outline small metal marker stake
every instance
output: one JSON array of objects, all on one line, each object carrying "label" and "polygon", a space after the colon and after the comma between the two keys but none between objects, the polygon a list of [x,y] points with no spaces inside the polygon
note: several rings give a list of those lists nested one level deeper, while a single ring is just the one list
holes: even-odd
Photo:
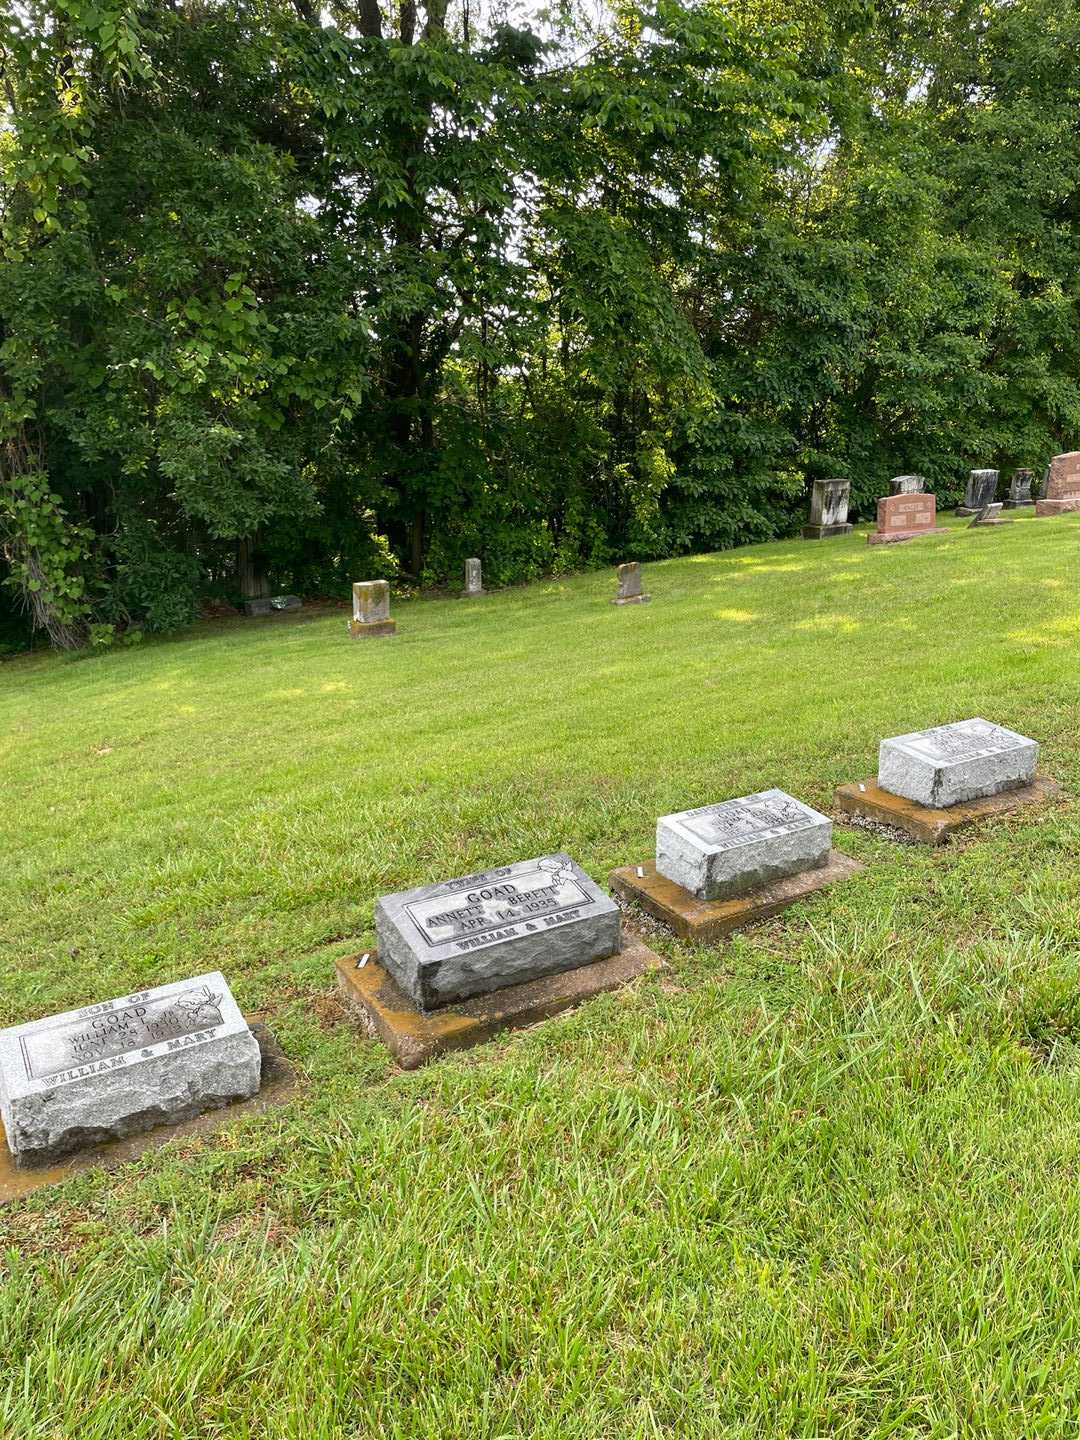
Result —
[{"label": "small metal marker stake", "polygon": [[638,878],[645,878],[645,873],[644,868],[641,866],[637,866],[637,874]]},{"label": "small metal marker stake", "polygon": [[370,952],[365,952],[356,963],[356,969],[360,969],[365,967],[369,958]]}]

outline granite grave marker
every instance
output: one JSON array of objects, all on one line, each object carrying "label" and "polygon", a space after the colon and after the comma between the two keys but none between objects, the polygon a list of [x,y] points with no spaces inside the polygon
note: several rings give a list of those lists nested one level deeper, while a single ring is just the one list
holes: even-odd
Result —
[{"label": "granite grave marker", "polygon": [[1032,493],[1033,473],[1030,469],[1023,468],[1015,471],[1010,479],[1009,494],[1004,503],[1005,507],[1010,509],[1030,506],[1035,503]]},{"label": "granite grave marker", "polygon": [[957,507],[956,514],[960,516],[976,514],[995,500],[999,476],[998,469],[973,469],[969,473],[965,488],[965,495],[963,505]]},{"label": "granite grave marker", "polygon": [[552,854],[380,898],[375,906],[375,925],[379,942],[379,960],[407,997],[423,1012],[615,955],[621,948],[620,910],[567,854]]},{"label": "granite grave marker", "polygon": [[890,495],[923,493],[926,489],[926,483],[924,477],[916,474],[908,474],[891,478],[889,482],[889,491]]},{"label": "granite grave marker", "polygon": [[802,530],[803,539],[820,539],[849,534],[853,527],[847,520],[850,496],[850,481],[845,479],[814,480],[812,489],[809,522]]},{"label": "granite grave marker", "polygon": [[656,830],[656,871],[701,900],[732,898],[774,880],[826,865],[831,852],[832,821],[778,788],[762,792],[661,817]]},{"label": "granite grave marker", "polygon": [[644,593],[642,588],[643,580],[640,562],[635,561],[621,564],[617,567],[617,594],[611,602],[617,605],[643,603],[649,601],[651,597],[648,593]]},{"label": "granite grave marker", "polygon": [[936,525],[936,498],[933,494],[909,492],[883,497],[877,503],[877,530],[867,535],[868,544],[898,543],[927,534],[940,533],[943,528]]},{"label": "granite grave marker", "polygon": [[465,562],[465,586],[463,596],[480,596],[484,594],[482,582],[482,567],[480,558],[467,558]]},{"label": "granite grave marker", "polygon": [[18,1166],[44,1164],[80,1148],[142,1131],[162,1123],[177,1123],[229,1102],[249,1098],[259,1090],[261,1070],[260,1047],[240,1012],[221,973],[215,972],[0,1030],[0,1109],[11,1153]]},{"label": "granite grave marker", "polygon": [[1039,747],[1035,741],[978,717],[881,740],[879,750],[878,786],[883,790],[929,808],[943,808],[1029,785],[1034,779]]},{"label": "granite grave marker", "polygon": [[358,582],[353,584],[353,617],[349,624],[349,634],[355,638],[374,637],[395,634],[396,622],[389,617],[390,597],[389,582],[382,580],[369,582]]},{"label": "granite grave marker", "polygon": [[1036,516],[1047,516],[1080,510],[1080,451],[1061,453],[1052,459],[1046,473],[1041,496],[1036,503]]}]

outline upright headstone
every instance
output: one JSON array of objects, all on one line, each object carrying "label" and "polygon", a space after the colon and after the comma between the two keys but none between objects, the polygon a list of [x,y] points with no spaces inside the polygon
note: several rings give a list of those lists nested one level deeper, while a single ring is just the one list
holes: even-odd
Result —
[{"label": "upright headstone", "polygon": [[1030,469],[1022,468],[1015,471],[1010,480],[1009,494],[1004,503],[1006,509],[1021,508],[1035,504],[1032,493],[1033,473]]},{"label": "upright headstone", "polygon": [[656,871],[701,900],[727,899],[780,878],[827,865],[831,851],[832,821],[781,790],[773,789],[659,818],[656,833]]},{"label": "upright headstone", "polygon": [[375,926],[379,941],[379,959],[407,997],[423,1011],[573,968],[616,954],[621,948],[620,912],[615,902],[592,881],[569,856],[560,852],[380,898],[375,906]]},{"label": "upright headstone", "polygon": [[936,498],[933,494],[907,492],[880,498],[877,507],[877,530],[867,535],[868,544],[896,543],[927,534],[940,533],[943,528],[936,525]]},{"label": "upright headstone", "polygon": [[617,605],[643,603],[650,600],[650,595],[642,591],[642,574],[640,562],[635,561],[621,564],[617,567],[617,594],[611,602]]},{"label": "upright headstone", "polygon": [[382,580],[369,582],[356,582],[353,586],[353,617],[349,624],[349,634],[355,638],[384,636],[395,634],[397,624],[389,617],[390,599],[389,582]]},{"label": "upright headstone", "polygon": [[1040,516],[1054,515],[1066,512],[1080,510],[1080,451],[1061,453],[1052,459],[1046,473],[1041,497],[1036,503],[1036,514]]},{"label": "upright headstone", "polygon": [[845,479],[814,480],[812,489],[809,522],[802,530],[803,539],[820,539],[849,534],[854,527],[847,521],[850,495],[850,481]]},{"label": "upright headstone", "polygon": [[891,478],[889,482],[889,491],[890,495],[922,493],[926,491],[926,483],[925,478],[917,474],[908,474]]},{"label": "upright headstone", "polygon": [[220,971],[74,1010],[0,1031],[0,1109],[11,1153],[18,1166],[49,1163],[74,1150],[112,1138],[131,1135],[163,1123],[176,1123],[232,1101],[249,1098],[259,1090],[261,1073],[260,1047],[240,1012]]},{"label": "upright headstone", "polygon": [[995,501],[999,477],[999,471],[995,469],[975,469],[970,471],[965,490],[964,503],[955,510],[958,516],[974,515]]},{"label": "upright headstone", "polygon": [[465,586],[463,596],[480,596],[484,594],[482,582],[482,567],[480,558],[467,558],[465,562]]},{"label": "upright headstone", "polygon": [[1035,741],[978,717],[882,740],[879,749],[878,785],[881,789],[930,808],[943,808],[1028,785],[1034,779],[1039,747]]}]

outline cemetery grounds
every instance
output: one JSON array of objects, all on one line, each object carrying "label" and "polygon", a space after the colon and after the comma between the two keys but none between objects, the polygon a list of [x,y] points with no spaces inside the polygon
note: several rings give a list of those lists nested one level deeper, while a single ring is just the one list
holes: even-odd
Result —
[{"label": "cemetery grounds", "polygon": [[[730,1437],[1075,1436],[1080,1384],[1080,521],[1024,518],[1011,526],[870,549],[863,540],[785,542],[647,566],[651,605],[615,608],[611,572],[555,580],[472,600],[394,602],[395,638],[350,642],[344,609],[198,626],[178,638],[74,661],[39,655],[0,666],[2,1025],[220,968],[244,1010],[266,1020],[300,1077],[286,1103],[168,1143],[117,1171],[91,1171],[0,1210],[0,1434],[11,1440],[288,1440]],[[1065,803],[999,820],[939,851],[840,826],[835,840],[866,872],[723,944],[699,948],[647,931],[671,967],[562,1017],[406,1075],[342,1013],[333,988],[333,960],[369,945],[376,896],[549,851],[568,850],[596,879],[652,853],[657,815],[778,785],[828,813],[836,784],[873,775],[879,738],[977,714],[1036,738]]]}]

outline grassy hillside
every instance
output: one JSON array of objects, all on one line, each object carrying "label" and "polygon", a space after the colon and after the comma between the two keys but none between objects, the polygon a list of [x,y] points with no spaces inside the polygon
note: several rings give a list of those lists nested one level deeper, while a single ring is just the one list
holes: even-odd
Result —
[{"label": "grassy hillside", "polygon": [[977,713],[1040,739],[1043,768],[1080,796],[1080,521],[1070,518],[951,533],[898,547],[790,542],[648,567],[651,606],[614,608],[612,576],[590,575],[473,600],[399,604],[395,639],[350,642],[343,612],[201,626],[178,639],[74,662],[45,657],[0,666],[0,742],[3,758],[0,1024],[221,967],[245,1010],[263,1010],[304,1080],[287,1106],[163,1148],[115,1174],[90,1173],[0,1212],[0,1434],[49,1439],[479,1437],[1073,1436],[1080,1393],[1080,867],[1080,800],[1012,819],[938,853],[838,827],[837,845],[869,865],[864,874],[720,948],[655,940],[673,968],[563,1018],[406,1076],[341,1017],[332,993],[332,959],[367,944],[377,894],[553,849],[568,849],[595,877],[651,853],[656,815],[777,784],[827,810],[834,784],[874,772],[878,737]]}]

